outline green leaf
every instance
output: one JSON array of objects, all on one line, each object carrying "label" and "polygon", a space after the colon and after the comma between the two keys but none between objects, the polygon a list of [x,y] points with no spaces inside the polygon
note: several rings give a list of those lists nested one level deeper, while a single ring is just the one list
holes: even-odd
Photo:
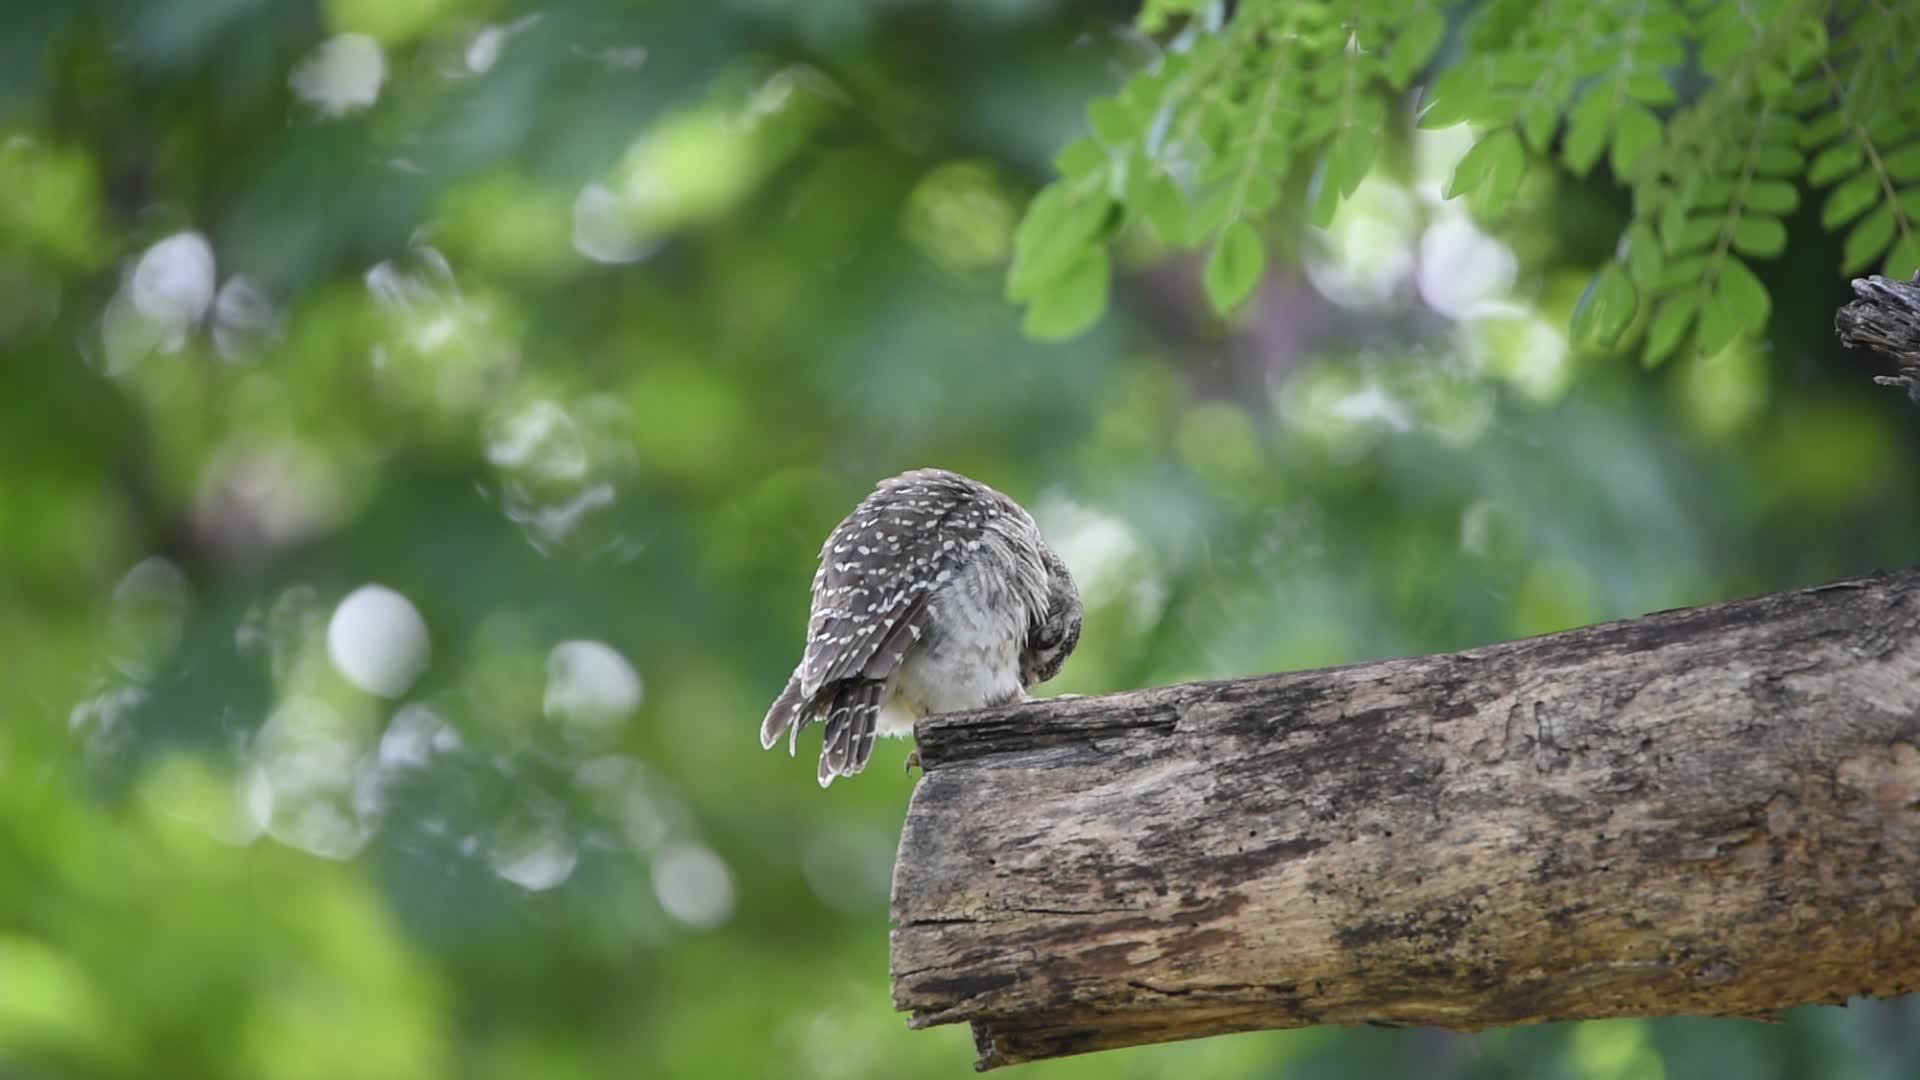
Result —
[{"label": "green leaf", "polygon": [[1531,99],[1521,107],[1517,117],[1518,124],[1528,147],[1539,153],[1546,153],[1551,143],[1552,137],[1558,126],[1558,113],[1550,103],[1536,99]]},{"label": "green leaf", "polygon": [[1761,91],[1763,99],[1770,101],[1783,97],[1791,93],[1794,88],[1794,83],[1790,72],[1784,65],[1767,59],[1763,59],[1753,64],[1752,71],[1755,82]]},{"label": "green leaf", "polygon": [[1143,128],[1159,110],[1164,100],[1168,88],[1184,69],[1192,54],[1184,53],[1163,54],[1163,62],[1154,70],[1138,73],[1122,88],[1119,97]]},{"label": "green leaf", "polygon": [[1084,177],[1108,165],[1108,153],[1098,143],[1089,138],[1080,138],[1068,144],[1053,159],[1054,168],[1065,177],[1075,179]]},{"label": "green leaf", "polygon": [[1696,254],[1673,260],[1662,267],[1653,287],[1660,290],[1680,288],[1698,283],[1703,279],[1712,260],[1707,254]]},{"label": "green leaf", "polygon": [[1761,175],[1774,176],[1798,176],[1804,170],[1805,158],[1797,149],[1783,144],[1772,143],[1763,146],[1753,155],[1753,169]]},{"label": "green leaf", "polygon": [[1608,130],[1612,119],[1611,102],[1601,93],[1589,91],[1569,113],[1567,131],[1563,145],[1563,156],[1568,165],[1576,175],[1586,177],[1605,149]]},{"label": "green leaf", "polygon": [[1782,180],[1761,179],[1752,181],[1746,190],[1745,199],[1746,206],[1750,209],[1776,215],[1788,214],[1797,209],[1799,202],[1798,191],[1792,183]]},{"label": "green leaf", "polygon": [[1329,182],[1327,161],[1323,158],[1317,167],[1308,187],[1308,223],[1314,227],[1324,229],[1330,225],[1340,205],[1341,197],[1337,183]]},{"label": "green leaf", "polygon": [[1702,306],[1695,334],[1695,346],[1698,353],[1709,356],[1719,353],[1738,336],[1744,323],[1743,313],[1717,291],[1707,297]]},{"label": "green leaf", "polygon": [[1701,295],[1699,290],[1693,289],[1668,296],[1661,304],[1649,326],[1646,350],[1643,354],[1643,365],[1649,368],[1657,367],[1671,355],[1686,335],[1701,307]]},{"label": "green leaf", "polygon": [[1372,167],[1379,140],[1377,135],[1352,128],[1343,131],[1332,140],[1316,171],[1312,184],[1310,222],[1317,227],[1325,228],[1330,222],[1340,202],[1354,192]]},{"label": "green leaf", "polygon": [[1377,141],[1382,131],[1389,123],[1387,102],[1379,96],[1369,94],[1355,98],[1350,102],[1345,127],[1374,136]]},{"label": "green leaf", "polygon": [[1526,167],[1525,152],[1519,138],[1511,128],[1503,128],[1481,139],[1459,162],[1445,192],[1445,197],[1453,198],[1469,192],[1480,191],[1491,204],[1502,205],[1507,203],[1517,191]]},{"label": "green leaf", "polygon": [[1724,19],[1714,27],[1700,46],[1699,63],[1703,70],[1715,76],[1724,76],[1736,62],[1753,54],[1756,31],[1737,19]]},{"label": "green leaf", "polygon": [[1460,64],[1446,70],[1426,88],[1422,96],[1418,127],[1431,130],[1484,119],[1494,104],[1489,87],[1479,70],[1480,64]]},{"label": "green leaf", "polygon": [[1615,347],[1633,319],[1638,303],[1637,293],[1624,268],[1619,263],[1610,263],[1591,279],[1574,309],[1571,322],[1571,330],[1575,340],[1594,349],[1611,349]]},{"label": "green leaf", "polygon": [[1220,186],[1204,195],[1196,204],[1190,207],[1187,220],[1187,236],[1196,239],[1212,234],[1224,228],[1236,208],[1235,193],[1226,186]]},{"label": "green leaf", "polygon": [[1739,327],[1756,334],[1763,331],[1770,316],[1770,297],[1764,285],[1740,258],[1728,257],[1721,263],[1714,293],[1735,314]]},{"label": "green leaf", "polygon": [[1662,253],[1657,238],[1649,224],[1637,223],[1630,227],[1623,238],[1624,252],[1629,275],[1635,284],[1644,287],[1652,285],[1660,274],[1662,266]]},{"label": "green leaf", "polygon": [[1165,29],[1174,18],[1197,16],[1207,5],[1208,0],[1147,0],[1137,18],[1140,29],[1151,34]]},{"label": "green leaf", "polygon": [[[1819,109],[1828,103],[1831,91],[1824,82],[1806,81],[1797,89],[1796,94],[1788,99],[1786,106],[1790,113],[1800,115]],[[1805,140],[1805,123],[1793,125],[1796,142],[1804,149],[1813,149],[1818,145]]]},{"label": "green leaf", "polygon": [[1646,152],[1659,144],[1662,132],[1660,122],[1647,108],[1629,103],[1616,118],[1611,157],[1612,170],[1618,178],[1628,176],[1635,165]]},{"label": "green leaf", "polygon": [[1087,109],[1089,123],[1095,137],[1108,146],[1121,146],[1130,143],[1140,132],[1140,126],[1135,116],[1120,101],[1108,98],[1092,100]]},{"label": "green leaf", "polygon": [[1249,169],[1253,156],[1250,148],[1243,144],[1229,143],[1218,152],[1203,160],[1201,167],[1195,179],[1200,190],[1210,190],[1233,183],[1240,173]]},{"label": "green leaf", "polygon": [[1092,247],[1087,249],[1060,274],[1045,282],[1033,295],[1023,323],[1023,331],[1029,338],[1040,341],[1062,341],[1082,333],[1099,319],[1107,306],[1111,275],[1109,257],[1103,247]]},{"label": "green leaf", "polygon": [[1170,245],[1186,243],[1187,237],[1187,204],[1177,185],[1169,175],[1151,168],[1144,162],[1136,162],[1132,175],[1136,178],[1128,195],[1128,203],[1138,215],[1147,221],[1161,241]]},{"label": "green leaf", "polygon": [[1373,20],[1356,18],[1351,24],[1352,43],[1355,50],[1364,54],[1375,54],[1383,50],[1388,43],[1387,28]]},{"label": "green leaf", "polygon": [[1217,97],[1202,99],[1195,104],[1189,122],[1193,128],[1193,136],[1201,143],[1209,147],[1221,147],[1235,129],[1235,121],[1239,113]]},{"label": "green leaf", "polygon": [[1279,187],[1274,174],[1257,172],[1244,179],[1241,194],[1241,208],[1244,213],[1257,215],[1271,210],[1277,203],[1279,196]]},{"label": "green leaf", "polygon": [[[1569,59],[1554,69],[1556,77],[1569,73],[1578,80],[1592,79],[1604,74],[1612,76],[1621,62],[1621,50],[1610,44],[1574,50]],[[1606,92],[1611,96],[1618,92],[1610,85]],[[1617,81],[1616,74],[1608,82]]]},{"label": "green leaf", "polygon": [[1252,159],[1255,163],[1255,179],[1271,182],[1277,177],[1286,175],[1293,167],[1294,149],[1297,144],[1311,145],[1310,140],[1294,137],[1283,131],[1272,133],[1257,146],[1253,148]]},{"label": "green leaf", "polygon": [[1648,5],[1639,26],[1645,35],[1636,44],[1633,51],[1636,64],[1643,70],[1678,67],[1688,62],[1687,51],[1681,39],[1694,31],[1692,19],[1680,9]]},{"label": "green leaf", "polygon": [[1893,180],[1903,183],[1920,180],[1920,142],[1915,142],[1882,157],[1882,167]]},{"label": "green leaf", "polygon": [[1846,130],[1848,123],[1846,114],[1839,110],[1822,111],[1802,127],[1799,138],[1801,145],[1809,149],[1828,143]]},{"label": "green leaf", "polygon": [[1665,201],[1658,218],[1654,224],[1663,246],[1669,248],[1673,247],[1673,240],[1687,224],[1687,204],[1676,195],[1670,195]]},{"label": "green leaf", "polygon": [[1883,264],[1882,273],[1887,277],[1902,281],[1910,281],[1920,269],[1920,233],[1909,232],[1898,241],[1889,252]]},{"label": "green leaf", "polygon": [[1671,224],[1662,237],[1669,254],[1692,251],[1707,247],[1718,240],[1725,222],[1724,216],[1716,215],[1707,215],[1688,219],[1679,219]]},{"label": "green leaf", "polygon": [[1884,204],[1858,222],[1849,232],[1844,245],[1842,259],[1842,273],[1852,275],[1878,260],[1894,238],[1896,223],[1894,208],[1891,204]]},{"label": "green leaf", "polygon": [[1787,242],[1787,233],[1785,227],[1778,219],[1757,215],[1747,215],[1735,222],[1731,240],[1733,248],[1741,253],[1758,257],[1774,257],[1784,250]]},{"label": "green leaf", "polygon": [[1444,37],[1446,26],[1445,18],[1438,6],[1422,6],[1403,21],[1387,55],[1384,67],[1389,82],[1397,90],[1404,89],[1413,77],[1430,59]]},{"label": "green leaf", "polygon": [[[1330,104],[1311,108],[1298,118],[1298,127],[1294,133],[1294,140],[1305,145],[1313,145],[1332,136],[1342,125],[1342,119],[1337,108]],[[1323,90],[1316,89],[1311,93],[1316,97],[1336,97],[1340,92],[1336,87]]]},{"label": "green leaf", "polygon": [[1860,173],[1837,186],[1829,195],[1822,209],[1822,226],[1829,231],[1833,231],[1853,220],[1877,203],[1881,193],[1878,179],[1871,171]]},{"label": "green leaf", "polygon": [[1058,181],[1042,189],[1031,202],[1015,233],[1015,254],[1008,278],[1007,299],[1020,302],[1033,296],[1036,289],[1072,266],[1099,235],[1109,218],[1111,204],[1103,188],[1083,193],[1086,181]]},{"label": "green leaf", "polygon": [[1829,54],[1830,42],[1823,19],[1813,15],[1801,16],[1788,48],[1788,62],[1793,71],[1804,71]]},{"label": "green leaf", "polygon": [[1223,315],[1228,314],[1251,294],[1264,272],[1266,256],[1260,240],[1253,227],[1243,219],[1228,224],[1213,248],[1204,272],[1204,287],[1215,311]]},{"label": "green leaf", "polygon": [[1706,176],[1689,176],[1686,181],[1681,200],[1687,206],[1694,209],[1720,209],[1731,205],[1735,189],[1735,183],[1729,179]]},{"label": "green leaf", "polygon": [[1665,77],[1656,71],[1641,69],[1636,69],[1628,73],[1624,81],[1625,92],[1632,99],[1647,105],[1666,105],[1677,101],[1677,96]]},{"label": "green leaf", "polygon": [[1687,33],[1692,29],[1693,25],[1688,16],[1680,9],[1672,9],[1656,6],[1649,8],[1641,22],[1641,27],[1646,33],[1670,36],[1676,36]]},{"label": "green leaf", "polygon": [[1890,102],[1882,104],[1880,94],[1876,93],[1861,107],[1872,111],[1865,122],[1866,141],[1872,145],[1876,153],[1904,143],[1910,135],[1909,119],[1912,115],[1910,108],[1897,106]]},{"label": "green leaf", "polygon": [[1539,51],[1507,51],[1493,54],[1490,59],[1491,77],[1496,84],[1515,88],[1530,88],[1541,82],[1548,72],[1549,55]]}]

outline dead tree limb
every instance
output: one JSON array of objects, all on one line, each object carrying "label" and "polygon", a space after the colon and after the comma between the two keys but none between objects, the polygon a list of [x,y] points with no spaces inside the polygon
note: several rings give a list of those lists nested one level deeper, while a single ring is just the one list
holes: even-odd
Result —
[{"label": "dead tree limb", "polygon": [[1874,377],[1877,384],[1906,388],[1910,398],[1920,404],[1920,274],[1910,283],[1875,275],[1852,280],[1857,299],[1842,307],[1836,315],[1836,332],[1845,346],[1872,348],[1893,358],[1903,369],[1896,375]]},{"label": "dead tree limb", "polygon": [[1626,1014],[1767,1017],[1788,1006],[1920,990],[1920,571],[1906,571],[1441,655],[932,717],[917,728],[924,774],[908,810],[893,882],[893,998],[915,1026],[971,1021],[982,1068],[1087,1051],[1252,1029],[1377,1022],[1457,1029]]}]

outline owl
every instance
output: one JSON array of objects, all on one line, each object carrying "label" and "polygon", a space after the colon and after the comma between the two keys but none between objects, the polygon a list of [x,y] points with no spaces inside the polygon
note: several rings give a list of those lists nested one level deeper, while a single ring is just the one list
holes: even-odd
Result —
[{"label": "owl", "polygon": [[825,722],[816,779],[823,786],[861,771],[870,759],[876,736],[908,736],[918,717],[1025,701],[1028,689],[1055,676],[1079,641],[1083,605],[1074,579],[1027,512],[1009,497],[964,475],[937,469],[918,469],[884,480],[826,537],[815,576],[805,652],[784,689],[766,714],[759,732],[763,748],[773,748],[784,734],[794,754],[803,728],[817,719]]}]

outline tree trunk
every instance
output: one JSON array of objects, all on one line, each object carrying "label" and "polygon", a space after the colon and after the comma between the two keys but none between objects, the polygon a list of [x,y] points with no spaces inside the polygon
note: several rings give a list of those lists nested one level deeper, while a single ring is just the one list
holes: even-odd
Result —
[{"label": "tree trunk", "polygon": [[1252,1029],[1375,1022],[1456,1029],[1605,1016],[1699,1014],[1764,1018],[1787,1006],[1920,989],[1920,571],[1908,571],[1441,655],[930,717],[916,731],[925,772],[908,809],[893,882],[894,1001],[918,1026],[971,1021],[982,1068],[1093,1050]]}]

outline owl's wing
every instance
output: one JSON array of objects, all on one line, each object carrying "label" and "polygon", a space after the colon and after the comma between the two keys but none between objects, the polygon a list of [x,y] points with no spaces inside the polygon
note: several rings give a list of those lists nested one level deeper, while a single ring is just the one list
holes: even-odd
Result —
[{"label": "owl's wing", "polygon": [[815,580],[807,647],[800,666],[801,694],[810,699],[829,683],[848,678],[883,679],[895,670],[925,633],[933,613],[930,594],[953,575],[963,558],[976,549],[984,518],[972,494],[928,482],[907,481],[876,490],[828,536]]},{"label": "owl's wing", "polygon": [[769,748],[785,733],[792,753],[802,729],[818,718],[826,723],[819,769],[820,783],[861,771],[871,754],[883,683],[923,640],[938,613],[933,595],[978,548],[987,522],[1006,510],[986,504],[990,491],[948,472],[921,471],[885,481],[831,532],[822,548],[815,578],[806,650],[789,683],[763,721],[760,739]]},{"label": "owl's wing", "polygon": [[[820,701],[803,693],[804,659],[764,717],[759,734],[763,748],[772,748],[784,733],[788,736],[790,755],[797,753],[798,736],[807,724],[823,716],[828,722],[825,751],[830,751],[837,731],[832,719],[841,706],[837,696],[819,695]],[[871,712],[878,713],[878,685],[899,666],[910,648],[925,635],[927,625],[936,613],[927,590],[910,591],[909,599],[858,672],[860,683],[874,688]],[[874,716],[863,715],[848,730],[865,736],[858,740],[861,748],[841,757],[856,761],[854,771],[865,764],[873,739]],[[822,783],[828,782],[829,773],[822,771]],[[826,756],[823,752],[822,769],[826,770]]]}]

